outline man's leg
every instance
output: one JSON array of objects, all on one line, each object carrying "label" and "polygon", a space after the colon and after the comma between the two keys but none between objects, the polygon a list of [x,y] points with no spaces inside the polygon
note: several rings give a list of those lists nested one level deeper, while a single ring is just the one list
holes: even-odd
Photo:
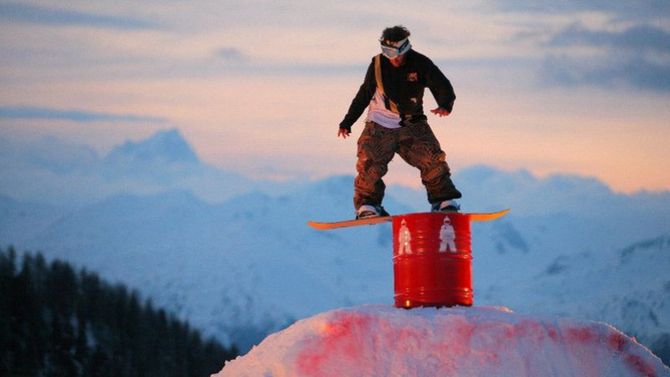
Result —
[{"label": "man's leg", "polygon": [[358,140],[357,165],[356,163],[357,175],[354,182],[354,204],[356,211],[361,206],[366,204],[376,206],[380,206],[384,197],[385,185],[382,178],[387,172],[388,168],[388,164],[392,159],[395,153],[397,145],[396,138],[397,130],[393,130],[385,128],[372,122],[367,122],[365,128]]},{"label": "man's leg", "polygon": [[422,182],[427,190],[428,201],[433,204],[446,200],[461,198],[462,194],[456,188],[451,178],[450,169],[446,161],[446,155],[442,150],[439,143],[427,122],[417,122],[417,123],[409,125],[403,129],[403,133],[399,141],[399,154],[410,165],[416,167],[420,170]]}]

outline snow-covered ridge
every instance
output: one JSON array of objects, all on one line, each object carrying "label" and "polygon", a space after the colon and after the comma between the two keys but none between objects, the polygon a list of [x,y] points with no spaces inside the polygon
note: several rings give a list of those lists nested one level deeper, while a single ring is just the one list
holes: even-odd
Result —
[{"label": "snow-covered ridge", "polygon": [[256,183],[240,175],[218,169],[202,162],[179,130],[171,129],[158,132],[150,137],[137,141],[126,141],[102,156],[91,147],[73,144],[54,137],[47,137],[33,142],[18,142],[0,137],[0,194],[26,201],[35,201],[73,208],[91,204],[114,195],[127,194],[143,195],[171,190],[188,190],[203,198],[214,201],[221,201],[246,192],[255,187]]},{"label": "snow-covered ridge", "polygon": [[150,138],[137,142],[127,141],[123,144],[113,149],[105,158],[108,163],[147,163],[156,162],[171,163],[194,164],[200,163],[199,159],[191,147],[176,128],[159,132]]},{"label": "snow-covered ridge", "polygon": [[406,310],[380,305],[367,305],[327,312],[299,321],[287,329],[271,335],[247,354],[227,363],[215,377],[294,377],[387,376],[532,377],[541,376],[552,377],[569,376],[592,377],[662,377],[670,375],[670,370],[654,355],[634,340],[606,324],[553,317],[541,317],[515,314],[504,308],[425,308]]}]

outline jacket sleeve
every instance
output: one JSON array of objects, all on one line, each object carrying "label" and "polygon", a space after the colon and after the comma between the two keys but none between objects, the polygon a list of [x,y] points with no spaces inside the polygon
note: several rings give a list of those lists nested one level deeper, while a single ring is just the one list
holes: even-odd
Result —
[{"label": "jacket sleeve", "polygon": [[432,61],[428,60],[427,65],[427,85],[434,97],[438,106],[439,106],[451,112],[453,109],[454,102],[456,98],[453,87],[448,79]]},{"label": "jacket sleeve", "polygon": [[376,84],[374,70],[374,59],[368,68],[364,81],[351,103],[347,113],[344,118],[340,123],[339,127],[344,129],[351,130],[352,125],[356,122],[361,115],[368,106],[376,90]]}]

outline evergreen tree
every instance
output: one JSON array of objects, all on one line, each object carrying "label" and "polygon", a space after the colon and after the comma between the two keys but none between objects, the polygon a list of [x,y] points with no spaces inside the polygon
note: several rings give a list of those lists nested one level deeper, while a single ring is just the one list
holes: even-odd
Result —
[{"label": "evergreen tree", "polygon": [[39,253],[35,257],[25,253],[18,269],[16,251],[11,247],[5,251],[0,250],[0,310],[0,376],[25,377],[39,376],[56,377],[101,377],[206,376],[218,370],[225,360],[233,359],[238,353],[234,347],[227,349],[211,339],[204,343],[199,332],[162,309],[156,309],[149,299],[142,306],[140,295],[122,285],[113,286],[103,281],[95,274],[82,269],[78,274],[68,263],[56,260],[49,265]]},{"label": "evergreen tree", "polygon": [[0,298],[0,336],[0,375],[4,375],[13,363],[13,359],[16,351],[13,343],[12,324],[12,306],[15,299],[14,294],[15,267],[16,253],[12,247],[5,253],[0,253]]}]

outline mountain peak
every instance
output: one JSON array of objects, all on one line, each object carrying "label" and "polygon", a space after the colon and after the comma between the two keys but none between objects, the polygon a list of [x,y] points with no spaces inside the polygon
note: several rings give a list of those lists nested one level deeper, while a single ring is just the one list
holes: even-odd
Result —
[{"label": "mountain peak", "polygon": [[199,163],[199,159],[189,144],[184,138],[180,131],[176,129],[161,130],[148,138],[137,142],[127,141],[123,144],[113,149],[107,156],[107,161],[125,161],[129,160],[135,162],[154,162],[195,164]]}]

